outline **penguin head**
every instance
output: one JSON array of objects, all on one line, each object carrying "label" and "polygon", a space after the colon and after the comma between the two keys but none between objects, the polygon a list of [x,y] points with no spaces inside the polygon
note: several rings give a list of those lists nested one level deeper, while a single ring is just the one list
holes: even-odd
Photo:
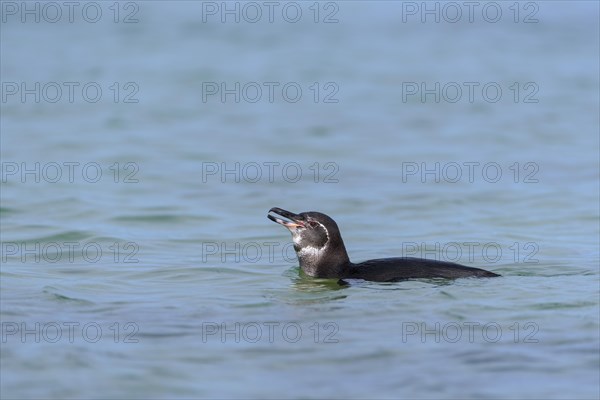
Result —
[{"label": "penguin head", "polygon": [[[349,264],[347,253],[338,227],[335,221],[325,214],[313,211],[296,214],[276,207],[269,210],[268,218],[275,222],[284,226],[291,232],[295,250],[299,260],[301,268],[310,276],[324,278],[336,277],[340,275],[343,268]],[[271,214],[286,218],[286,220],[276,217]]]}]

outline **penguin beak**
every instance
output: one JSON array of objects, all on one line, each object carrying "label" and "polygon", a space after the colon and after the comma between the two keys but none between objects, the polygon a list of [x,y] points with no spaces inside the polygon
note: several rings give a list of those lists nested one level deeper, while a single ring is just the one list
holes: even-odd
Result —
[{"label": "penguin beak", "polygon": [[[297,214],[295,214],[289,211],[284,210],[280,208],[275,207],[270,209],[268,214],[268,218],[273,221],[284,226],[289,229],[292,228],[302,227],[302,228],[306,227],[302,221],[303,217]],[[272,213],[285,218],[290,221],[285,221],[270,214]]]}]

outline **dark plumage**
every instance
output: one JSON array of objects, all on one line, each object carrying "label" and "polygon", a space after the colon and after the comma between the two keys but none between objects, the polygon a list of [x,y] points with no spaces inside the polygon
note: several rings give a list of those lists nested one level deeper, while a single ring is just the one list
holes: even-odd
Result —
[{"label": "dark plumage", "polygon": [[[318,212],[306,212],[295,214],[280,208],[271,208],[268,218],[288,228],[292,234],[295,250],[299,260],[300,266],[305,273],[316,278],[345,279],[362,279],[370,281],[384,282],[423,278],[443,278],[452,279],[466,277],[495,277],[500,275],[481,269],[463,266],[455,263],[407,257],[375,259],[355,264],[350,262],[338,227],[335,221],[326,215]],[[286,218],[285,220],[275,217],[270,213]]]}]

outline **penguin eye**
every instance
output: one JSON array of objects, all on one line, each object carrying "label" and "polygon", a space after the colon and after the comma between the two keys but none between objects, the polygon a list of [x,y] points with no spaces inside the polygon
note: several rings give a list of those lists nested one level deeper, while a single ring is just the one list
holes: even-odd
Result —
[{"label": "penguin eye", "polygon": [[309,221],[308,224],[310,227],[314,228],[318,226],[318,223],[313,221]]}]

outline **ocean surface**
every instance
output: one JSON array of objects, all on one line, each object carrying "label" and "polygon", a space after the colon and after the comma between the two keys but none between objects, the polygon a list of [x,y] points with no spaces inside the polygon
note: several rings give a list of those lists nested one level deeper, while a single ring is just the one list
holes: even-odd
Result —
[{"label": "ocean surface", "polygon": [[[14,2],[0,2],[1,139],[0,397],[4,399],[181,398],[597,399],[600,395],[599,3],[593,1],[475,2],[338,1],[334,2]],[[392,283],[353,282],[347,287],[301,275],[288,232],[265,217],[274,206],[294,211],[320,210],[337,220],[352,261],[402,255],[458,262],[502,274],[494,279],[421,280]]]}]

